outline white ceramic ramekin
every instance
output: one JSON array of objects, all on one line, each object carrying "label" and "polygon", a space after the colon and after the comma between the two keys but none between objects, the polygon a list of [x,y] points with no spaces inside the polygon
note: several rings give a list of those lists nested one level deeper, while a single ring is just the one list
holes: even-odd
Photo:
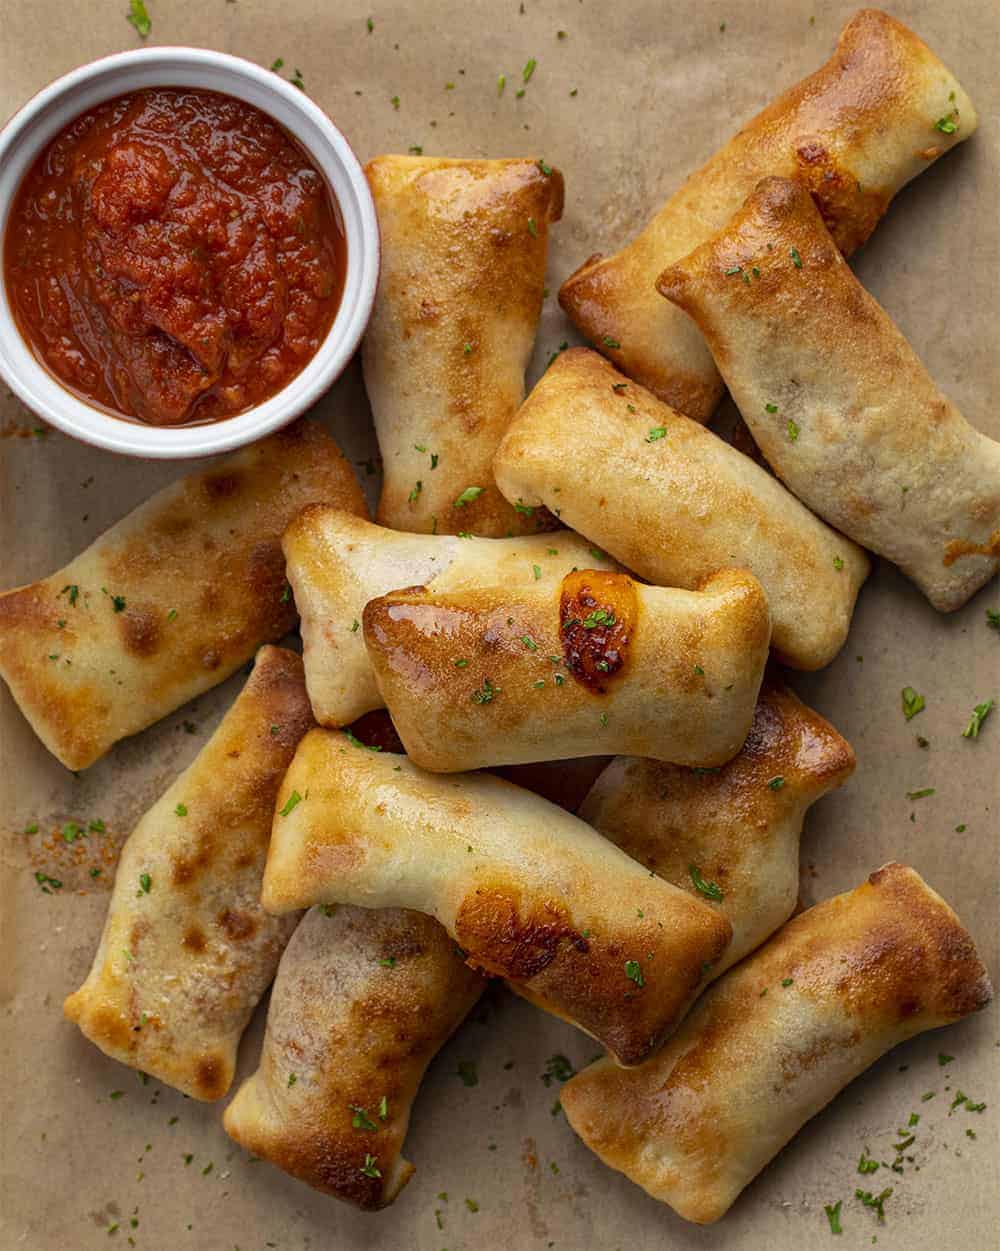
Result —
[{"label": "white ceramic ramekin", "polygon": [[251,442],[286,424],[310,406],[339,376],[357,347],[371,313],[379,271],[379,233],[373,202],[361,165],[340,131],[304,92],[272,72],[240,58],[201,48],[157,47],[113,55],[78,68],[53,82],[29,101],[0,132],[0,239],[20,180],[44,146],[81,113],[100,102],[137,89],[166,86],[208,89],[236,96],[269,114],[299,141],[327,181],[339,205],[346,235],[347,264],[343,299],[329,333],[310,363],[273,398],[235,417],[202,426],[163,428],[119,419],[82,401],[59,383],[37,360],[15,326],[2,281],[0,285],[0,376],[31,410],[68,434],[114,452],[154,458],[186,458],[222,452]]}]

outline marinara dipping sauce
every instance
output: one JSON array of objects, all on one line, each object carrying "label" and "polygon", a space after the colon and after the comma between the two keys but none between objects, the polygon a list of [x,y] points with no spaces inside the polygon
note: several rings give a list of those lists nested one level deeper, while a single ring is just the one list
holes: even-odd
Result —
[{"label": "marinara dipping sauce", "polygon": [[121,416],[159,426],[218,421],[261,403],[283,388],[313,357],[332,324],[343,290],[347,251],[338,209],[324,180],[302,148],[266,114],[235,98],[206,90],[157,88],[119,97],[85,112],[53,140],[24,177],[11,210],[4,243],[4,275],[9,302],[22,336],[53,374],[80,397]]}]

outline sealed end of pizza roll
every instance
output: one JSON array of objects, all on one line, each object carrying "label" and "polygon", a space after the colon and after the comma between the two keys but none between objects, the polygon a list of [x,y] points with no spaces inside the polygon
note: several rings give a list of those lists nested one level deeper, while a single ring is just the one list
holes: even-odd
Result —
[{"label": "sealed end of pizza roll", "polygon": [[809,194],[795,181],[770,177],[761,182],[722,230],[660,276],[657,289],[697,323],[751,432],[774,471],[810,508],[853,539],[898,565],[940,612],[959,608],[1000,569],[1000,444],[974,429],[939,390],[891,318],[863,288],[839,252]]},{"label": "sealed end of pizza roll", "polygon": [[415,1170],[402,1154],[412,1106],[428,1064],[473,1006],[487,982],[467,966],[442,927],[427,915],[395,909],[341,907],[312,908],[302,919],[282,956],[269,1002],[267,1025],[259,1067],[242,1085],[223,1116],[224,1130],[242,1147],[316,1189],[369,1211],[392,1204]]},{"label": "sealed end of pizza roll", "polygon": [[914,33],[887,13],[864,8],[844,26],[831,59],[768,106],[680,187],[633,241],[611,256],[593,256],[561,286],[559,302],[584,335],[631,377],[695,420],[707,421],[721,397],[722,383],[706,344],[694,324],[677,309],[658,303],[654,286],[657,275],[721,228],[760,179],[772,174],[795,179],[813,195],[838,247],[848,255],[867,239],[899,189],[949,149],[975,132],[978,117],[970,99],[950,71]]},{"label": "sealed end of pizza roll", "polygon": [[799,843],[806,811],[816,800],[844,783],[855,770],[854,750],[826,720],[804,704],[781,681],[765,677],[748,737],[738,755],[719,769],[694,770],[647,759],[619,756],[604,770],[580,806],[578,815],[652,872],[679,887],[710,901],[733,926],[733,941],[710,975],[713,979],[754,950],[794,913],[799,891]]},{"label": "sealed end of pizza roll", "polygon": [[402,756],[370,750],[343,733],[317,729],[303,738],[279,794],[262,894],[263,907],[277,914],[316,904],[346,903],[368,908],[406,908],[434,916],[463,950],[471,966],[505,978],[543,1008],[571,1022],[600,1041],[623,1064],[638,1064],[675,1028],[731,938],[731,925],[710,906],[654,876],[575,816],[527,791],[487,774],[437,776],[423,772]]},{"label": "sealed end of pizza roll", "polygon": [[387,529],[336,507],[316,503],[303,511],[286,530],[283,541],[287,575],[300,616],[307,685],[317,721],[322,725],[343,726],[383,704],[365,646],[360,624],[366,602],[399,587],[420,583],[436,591],[463,589],[483,585],[518,585],[550,584],[576,567],[614,568],[616,563],[585,540],[568,531],[506,539],[421,535]]},{"label": "sealed end of pizza roll", "polygon": [[723,1216],[742,1191],[809,1119],[889,1049],[919,1033],[948,1024],[984,1007],[992,997],[990,979],[971,938],[951,908],[910,867],[890,862],[854,890],[817,905],[789,922],[767,944],[711,986],[670,1042],[644,1066],[625,1073],[606,1060],[597,1061],[562,1087],[561,1104],[573,1128],[599,1157],[690,1221],[709,1224]]},{"label": "sealed end of pizza roll", "polygon": [[364,376],[383,462],[384,479],[377,520],[399,530],[446,534],[465,532],[494,538],[551,528],[551,520],[540,513],[517,512],[497,491],[491,472],[492,454],[524,394],[524,375],[532,350],[543,298],[549,224],[562,217],[563,179],[541,159],[469,160],[387,155],[374,158],[366,168],[378,216],[382,245],[381,274],[375,306],[363,345]]},{"label": "sealed end of pizza roll", "polygon": [[102,937],[90,972],[82,987],[65,1000],[64,1014],[107,1055],[205,1102],[222,1098],[232,1081],[239,1041],[254,1009],[273,978],[281,953],[295,926],[298,915],[269,916],[259,899],[275,800],[280,782],[302,736],[313,724],[300,657],[284,648],[264,647],[241,694],[193,762],[141,819],[122,850]]},{"label": "sealed end of pizza roll", "polygon": [[518,588],[499,586],[435,594],[423,588],[394,592],[368,603],[362,616],[365,639],[379,688],[408,756],[421,767],[437,772],[620,752],[706,767],[722,764],[738,751],[747,734],[767,658],[770,624],[766,598],[758,582],[745,570],[728,570],[709,577],[697,592],[644,586],[623,573],[584,569],[566,575],[561,581]]},{"label": "sealed end of pizza roll", "polygon": [[21,710],[45,746],[69,769],[85,769],[120,740],[141,730],[222,681],[251,659],[262,643],[278,640],[295,625],[295,605],[286,580],[280,537],[289,521],[306,505],[323,500],[363,516],[366,507],[354,473],[334,442],[315,424],[303,420],[165,488],[112,527],[66,567],[38,582],[0,595],[0,672]]},{"label": "sealed end of pizza roll", "polygon": [[533,389],[500,446],[493,464],[498,484],[508,498],[551,508],[567,526],[591,539],[629,569],[657,585],[693,588],[721,568],[746,568],[761,582],[769,600],[775,652],[791,667],[813,670],[832,662],[847,637],[857,595],[869,571],[869,559],[857,545],[819,520],[770,474],[708,430],[664,404],[644,388],[632,383],[594,352],[575,348],[560,355]]}]

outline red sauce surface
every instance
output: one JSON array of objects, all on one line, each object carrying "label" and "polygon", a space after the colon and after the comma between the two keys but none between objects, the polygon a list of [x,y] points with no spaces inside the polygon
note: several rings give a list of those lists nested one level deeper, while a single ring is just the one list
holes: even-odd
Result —
[{"label": "red sauce surface", "polygon": [[9,219],[4,246],[4,279],[15,319],[24,338],[52,373],[80,397],[118,414],[155,425],[201,423],[228,418],[273,396],[307,365],[329,330],[342,296],[347,253],[337,205],[323,179],[299,145],[273,120],[241,100],[208,91],[164,88],[142,91],[108,101],[80,116],[47,147],[21,182]]}]

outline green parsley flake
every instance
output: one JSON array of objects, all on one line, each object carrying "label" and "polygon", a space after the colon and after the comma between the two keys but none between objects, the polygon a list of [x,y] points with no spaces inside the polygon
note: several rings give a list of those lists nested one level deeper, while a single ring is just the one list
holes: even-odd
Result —
[{"label": "green parsley flake", "polygon": [[765,403],[765,409],[767,412],[772,414],[777,413],[778,409],[778,405],[771,403]]},{"label": "green parsley flake", "polygon": [[361,1169],[362,1174],[372,1178],[381,1178],[382,1174],[377,1165],[377,1157],[366,1153],[364,1165]]},{"label": "green parsley flake", "polygon": [[126,19],[134,28],[142,39],[146,39],[150,35],[152,23],[145,5],[144,0],[130,0],[130,11]]},{"label": "green parsley flake", "polygon": [[787,431],[789,440],[793,442],[797,441],[800,432],[800,428],[794,420],[789,418],[787,422]]},{"label": "green parsley flake", "polygon": [[769,789],[776,791],[781,789],[785,786],[785,781],[784,777],[780,775],[776,775],[769,780],[767,784]]},{"label": "green parsley flake", "polygon": [[373,752],[378,752],[382,750],[381,746],[375,745],[370,745],[363,742],[354,735],[349,729],[345,729],[344,732],[349,742],[356,747]]},{"label": "green parsley flake", "polygon": [[828,1220],[831,1234],[839,1235],[843,1233],[840,1221],[840,1216],[842,1204],[842,1200],[838,1200],[834,1205],[824,1205],[824,1210]]},{"label": "green parsley flake", "polygon": [[795,267],[801,270],[802,266],[802,260],[798,250],[794,247],[792,247],[789,254]]},{"label": "green parsley flake", "polygon": [[285,804],[280,810],[279,815],[286,818],[301,801],[302,803],[302,797],[296,789],[293,789]]},{"label": "green parsley flake", "polygon": [[533,237],[537,237],[538,235],[537,225],[533,217],[529,217],[527,220],[527,226],[529,234]]},{"label": "green parsley flake", "polygon": [[697,865],[689,864],[689,873],[695,889],[706,898],[719,902],[724,898],[724,893],[721,887],[713,881],[706,880],[702,875]]},{"label": "green parsley flake", "polygon": [[667,433],[667,428],[661,426],[650,429],[644,440],[648,443],[652,443],[665,437]]},{"label": "green parsley flake", "polygon": [[536,564],[533,564],[532,567],[534,578],[536,581],[541,579],[542,575],[542,571],[540,566]]},{"label": "green parsley flake", "polygon": [[149,894],[151,890],[152,882],[151,876],[147,871],[139,875],[140,893],[145,894]]},{"label": "green parsley flake", "polygon": [[641,967],[638,961],[633,959],[626,961],[624,966],[626,978],[634,983],[639,988],[643,987],[645,983]]},{"label": "green parsley flake", "polygon": [[838,572],[843,570],[844,566],[844,562],[843,558],[838,555],[834,557],[833,562],[834,567]]},{"label": "green parsley flake", "polygon": [[620,342],[616,339],[608,335],[603,335],[602,342],[604,346],[610,349],[616,350],[621,348]]},{"label": "green parsley flake", "polygon": [[418,480],[409,493],[408,498],[408,502],[412,504],[416,502],[422,490],[422,481]]},{"label": "green parsley flake", "polygon": [[188,814],[188,809],[186,805],[182,803],[178,803],[175,807],[174,814],[182,818]]},{"label": "green parsley flake", "polygon": [[978,738],[981,726],[995,704],[992,698],[975,706],[969,722],[962,734],[966,738]]},{"label": "green parsley flake", "polygon": [[906,797],[912,801],[926,797],[933,796],[936,792],[936,788],[929,787],[907,793]]},{"label": "green parsley flake", "polygon": [[457,1065],[456,1072],[465,1087],[474,1087],[478,1085],[478,1075],[475,1063],[469,1060],[460,1060]]},{"label": "green parsley flake", "polygon": [[537,59],[533,57],[526,63],[522,72],[522,78],[524,83],[528,83],[531,79],[537,66]]},{"label": "green parsley flake", "polygon": [[942,133],[950,135],[955,133],[958,128],[958,124],[955,118],[958,114],[954,113],[952,115],[939,118],[934,124],[934,128]]},{"label": "green parsley flake", "polygon": [[378,1128],[376,1124],[368,1115],[365,1109],[361,1106],[348,1104],[348,1108],[353,1114],[351,1123],[353,1128],[376,1133]]},{"label": "green parsley flake", "polygon": [[879,1162],[873,1159],[869,1156],[866,1148],[862,1153],[859,1160],[857,1168],[858,1173],[865,1175],[873,1173],[880,1167]]},{"label": "green parsley flake", "polygon": [[925,698],[908,685],[901,690],[902,709],[905,719],[909,721],[925,708]]},{"label": "green parsley flake", "polygon": [[877,1213],[879,1224],[885,1224],[884,1202],[893,1194],[893,1188],[889,1187],[882,1191],[879,1195],[875,1196],[870,1192],[857,1189],[854,1196],[865,1206],[874,1209]]},{"label": "green parsley flake", "polygon": [[459,496],[454,500],[454,507],[463,507],[467,504],[477,499],[483,492],[485,488],[478,486],[469,486],[463,490]]},{"label": "green parsley flake", "polygon": [[489,678],[485,676],[481,687],[476,689],[471,696],[472,702],[482,705],[492,702],[496,694],[500,692],[500,688],[493,686]]},{"label": "green parsley flake", "polygon": [[543,174],[548,177],[552,175],[553,171],[552,167],[545,162],[544,159],[539,159],[537,162],[538,167]]},{"label": "green parsley flake", "polygon": [[1000,610],[996,610],[986,609],[987,626],[1000,632]]}]

